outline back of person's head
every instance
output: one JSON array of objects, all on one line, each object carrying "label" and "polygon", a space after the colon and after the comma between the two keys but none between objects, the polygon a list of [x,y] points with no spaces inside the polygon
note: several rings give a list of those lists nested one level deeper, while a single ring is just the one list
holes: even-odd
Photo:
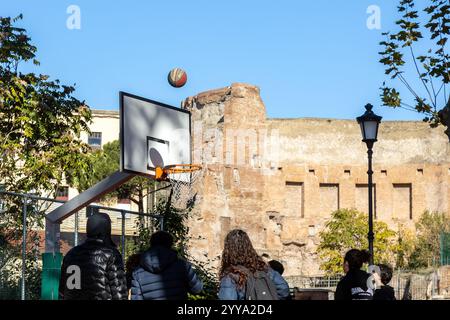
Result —
[{"label": "back of person's head", "polygon": [[393,274],[393,268],[390,266],[385,264],[382,264],[378,265],[380,269],[380,274],[381,282],[385,285],[386,285],[391,281]]},{"label": "back of person's head", "polygon": [[129,256],[126,262],[125,267],[127,273],[132,273],[140,264],[141,255],[140,253],[136,253]]},{"label": "back of person's head", "polygon": [[364,263],[370,262],[369,261],[370,257],[370,253],[369,252],[365,250],[351,249],[345,254],[344,261],[348,263],[349,270],[360,270]]},{"label": "back of person's head", "polygon": [[140,263],[141,255],[140,253],[137,253],[130,255],[127,260],[125,266],[126,275],[127,287],[129,289],[131,288],[132,280],[132,275],[134,271],[135,270],[139,267]]},{"label": "back of person's head", "polygon": [[276,260],[272,260],[268,262],[268,263],[271,268],[276,271],[281,275],[284,273],[284,267],[281,262],[280,262]]},{"label": "back of person's head", "polygon": [[228,233],[225,239],[220,272],[221,278],[230,273],[239,274],[238,286],[242,287],[245,283],[247,277],[246,273],[242,271],[240,267],[244,267],[252,272],[261,271],[268,271],[268,266],[264,260],[259,256],[254,248],[248,235],[244,230],[236,229]]},{"label": "back of person's head", "polygon": [[102,240],[106,244],[111,246],[115,246],[115,244],[112,240],[111,235],[111,220],[108,214],[100,212],[89,217],[87,221],[86,228],[86,232],[87,238],[91,239],[95,239]]},{"label": "back of person's head", "polygon": [[151,237],[150,242],[151,247],[157,246],[161,246],[166,248],[170,248],[173,246],[174,240],[172,236],[172,235],[167,232],[163,231],[158,231],[154,233],[153,233]]}]

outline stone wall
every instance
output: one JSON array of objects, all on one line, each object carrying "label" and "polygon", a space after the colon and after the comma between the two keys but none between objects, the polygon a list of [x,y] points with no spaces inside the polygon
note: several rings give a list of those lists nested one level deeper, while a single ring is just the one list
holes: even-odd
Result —
[{"label": "stone wall", "polygon": [[[265,109],[257,87],[245,84],[236,83],[228,87],[203,93],[185,100],[182,107],[192,111],[194,162],[200,162],[205,167],[205,174],[198,188],[197,202],[190,225],[193,255],[203,259],[210,258],[216,265],[219,261],[224,238],[229,230],[238,227],[248,231],[258,251],[266,257],[279,260],[285,264],[287,275],[320,275],[319,263],[316,253],[319,232],[324,226],[332,211],[341,208],[356,208],[367,213],[367,148],[361,141],[360,129],[355,120],[311,119],[267,119]],[[376,218],[387,222],[394,230],[400,225],[413,228],[414,222],[425,209],[448,212],[450,165],[450,152],[448,140],[441,128],[432,129],[422,122],[394,122],[384,121],[380,127],[379,139],[374,148],[374,181],[376,185],[374,193]]]}]

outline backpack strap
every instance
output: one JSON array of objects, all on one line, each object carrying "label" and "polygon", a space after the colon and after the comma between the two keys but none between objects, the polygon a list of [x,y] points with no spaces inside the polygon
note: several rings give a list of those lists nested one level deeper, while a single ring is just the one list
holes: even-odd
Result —
[{"label": "backpack strap", "polygon": [[270,271],[266,272],[262,272],[264,273],[264,277],[267,283],[268,288],[270,292],[271,296],[274,300],[279,300],[278,295],[277,289],[274,282],[273,281],[270,276]]},{"label": "backpack strap", "polygon": [[[244,288],[244,294],[245,300],[253,300],[257,297],[254,296],[255,286],[255,278],[252,272],[247,268],[241,265],[234,267],[238,270],[246,275],[246,280],[243,290]],[[239,275],[235,275],[237,279],[236,280],[236,284],[239,280]]]},{"label": "backpack strap", "polygon": [[249,274],[247,277],[246,285],[245,290],[245,299],[248,300],[252,300],[256,299],[255,292],[255,287],[256,283],[255,278],[252,274]]}]

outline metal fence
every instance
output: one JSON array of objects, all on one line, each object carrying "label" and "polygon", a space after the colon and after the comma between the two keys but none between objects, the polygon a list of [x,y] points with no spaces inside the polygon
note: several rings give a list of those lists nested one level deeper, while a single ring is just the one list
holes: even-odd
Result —
[{"label": "metal fence", "polygon": [[[395,291],[396,299],[400,300],[404,299],[419,300],[424,300],[433,299],[441,294],[443,281],[447,281],[445,277],[450,273],[440,274],[437,269],[426,273],[416,273],[404,270],[396,270],[389,285],[393,287]],[[294,276],[286,277],[286,279],[292,289],[296,288],[301,289],[328,289],[334,293],[338,283],[342,277],[340,274],[336,276]]]},{"label": "metal fence", "polygon": [[[3,230],[0,234],[0,299],[21,299],[36,298],[36,288],[31,288],[33,283],[39,283],[42,266],[41,255],[44,251],[45,235],[44,225],[45,215],[64,203],[65,201],[48,198],[33,194],[25,194],[0,191],[0,227],[5,226],[8,219],[15,219],[19,221],[12,230]],[[125,261],[128,247],[133,247],[134,240],[138,234],[137,223],[143,224],[151,231],[164,228],[164,220],[162,215],[143,213],[124,209],[97,205],[93,204],[81,210],[62,222],[60,228],[60,249],[63,254],[80,243],[85,239],[87,217],[98,212],[104,212],[110,216],[112,223],[112,237],[118,246]],[[12,239],[1,239],[2,234],[8,233]],[[35,268],[32,276],[27,268]]]},{"label": "metal fence", "polygon": [[335,276],[289,276],[285,278],[291,288],[295,288],[308,289],[312,288],[325,289],[335,289],[342,276],[339,275]]}]

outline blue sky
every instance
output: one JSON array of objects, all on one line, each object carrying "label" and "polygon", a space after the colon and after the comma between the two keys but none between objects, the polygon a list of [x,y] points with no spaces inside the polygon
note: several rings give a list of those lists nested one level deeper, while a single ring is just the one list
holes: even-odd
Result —
[{"label": "blue sky", "polygon": [[[25,18],[19,24],[27,28],[34,44],[38,46],[38,58],[42,65],[35,71],[51,75],[67,84],[76,84],[76,96],[85,101],[94,109],[118,109],[118,92],[122,90],[177,106],[186,97],[206,90],[223,87],[235,82],[246,82],[260,86],[269,117],[283,118],[302,117],[353,118],[362,114],[365,103],[372,102],[376,107],[376,112],[388,120],[407,120],[422,119],[421,115],[401,109],[395,110],[380,106],[379,88],[385,79],[383,66],[378,63],[380,47],[381,33],[394,28],[397,0],[317,0],[313,1],[233,0],[224,1],[202,0],[143,1],[63,0],[0,0],[0,16],[13,16],[23,13]],[[180,89],[171,88],[167,82],[167,72],[175,66],[187,70],[189,79],[186,86]],[[71,30],[66,27],[67,6],[78,5],[81,11],[81,30]],[[366,11],[369,5],[378,5],[381,9],[381,30],[369,30],[366,26],[368,15]]]}]

